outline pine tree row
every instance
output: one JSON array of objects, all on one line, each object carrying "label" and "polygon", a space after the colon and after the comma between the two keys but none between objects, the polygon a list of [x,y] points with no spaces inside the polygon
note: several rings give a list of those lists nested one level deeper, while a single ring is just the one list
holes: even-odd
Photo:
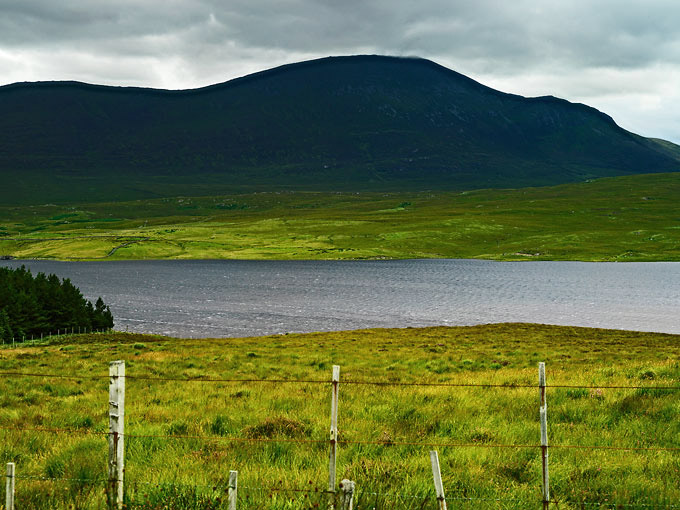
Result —
[{"label": "pine tree row", "polygon": [[54,273],[47,276],[43,273],[39,273],[34,278],[29,269],[23,267],[15,269],[0,267],[0,339],[5,341],[14,338],[19,339],[67,329],[88,329],[101,330],[113,328],[113,315],[100,297],[93,306],[68,279],[60,280]]}]

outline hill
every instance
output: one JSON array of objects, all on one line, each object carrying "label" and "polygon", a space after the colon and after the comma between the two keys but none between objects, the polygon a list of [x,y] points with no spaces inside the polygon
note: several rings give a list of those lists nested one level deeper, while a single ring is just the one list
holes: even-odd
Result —
[{"label": "hill", "polygon": [[0,199],[5,203],[38,203],[64,201],[92,201],[273,190],[367,190],[460,189],[542,186],[608,176],[680,170],[680,148],[667,142],[644,138],[621,129],[610,117],[590,107],[551,97],[529,98],[499,92],[427,60],[372,56],[328,58],[284,66],[205,88],[185,91],[98,86],[72,82],[19,83],[0,88]]}]

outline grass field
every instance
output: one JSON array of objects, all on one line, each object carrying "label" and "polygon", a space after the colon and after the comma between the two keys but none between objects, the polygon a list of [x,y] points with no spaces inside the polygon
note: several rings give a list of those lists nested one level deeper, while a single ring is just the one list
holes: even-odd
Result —
[{"label": "grass field", "polygon": [[485,190],[465,192],[371,193],[259,193],[244,195],[191,198],[167,198],[129,202],[81,204],[73,207],[49,205],[0,208],[0,254],[21,258],[89,259],[364,259],[387,258],[478,258],[506,260],[661,261],[680,261],[680,173],[613,178],[554,187],[511,190]]},{"label": "grass field", "polygon": [[[671,505],[680,500],[680,439],[680,392],[649,387],[680,387],[680,336],[673,335],[523,324],[502,324],[470,327],[374,330],[284,335],[260,338],[187,340],[119,333],[66,337],[50,344],[0,349],[0,461],[17,464],[17,491],[18,508],[86,509],[103,508],[107,453],[106,438],[108,403],[108,361],[126,360],[126,471],[128,508],[158,509],[167,508],[200,509],[226,508],[224,489],[229,470],[239,470],[239,508],[324,508],[325,496],[304,491],[324,490],[327,485],[330,384],[167,380],[171,378],[266,379],[330,381],[332,364],[341,365],[338,477],[356,480],[358,491],[357,509],[436,509],[428,451],[438,449],[449,508],[540,509],[540,449],[497,446],[539,444],[538,389],[512,385],[537,385],[537,362],[546,361],[548,385],[574,385],[578,388],[548,388],[551,492],[560,509],[595,508],[650,508],[618,505]],[[498,384],[502,387],[409,386],[403,383]],[[648,448],[636,450],[558,448],[562,446]],[[7,375],[15,372],[75,377],[70,378]],[[388,382],[384,387],[349,382]]]}]

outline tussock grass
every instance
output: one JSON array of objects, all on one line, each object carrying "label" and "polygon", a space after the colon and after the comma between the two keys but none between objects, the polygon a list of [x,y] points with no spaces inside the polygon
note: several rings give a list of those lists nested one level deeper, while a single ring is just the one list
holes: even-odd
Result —
[{"label": "tussock grass", "polygon": [[[450,508],[540,508],[540,457],[538,448],[495,448],[499,445],[538,445],[538,389],[511,386],[537,383],[537,361],[546,361],[548,385],[607,386],[680,386],[680,336],[674,335],[522,324],[502,324],[470,327],[372,330],[286,335],[255,338],[188,340],[120,333],[75,336],[61,343],[0,350],[0,370],[72,375],[80,379],[5,376],[0,379],[0,427],[75,429],[72,434],[0,429],[0,462],[17,462],[17,474],[70,480],[19,479],[16,485],[21,508],[103,508],[107,450],[105,433],[107,429],[108,361],[126,360],[126,469],[128,508],[226,508],[225,488],[229,470],[238,469],[240,508],[316,508],[325,506],[327,481],[330,384],[253,382],[145,380],[133,377],[329,380],[333,363],[341,366],[339,429],[339,444],[338,477],[357,481],[357,508],[435,508],[427,444],[463,444],[467,447],[437,446]],[[680,444],[680,392],[656,389],[548,388],[550,445],[679,448]],[[613,508],[618,504],[666,504],[679,501],[680,451],[632,451],[553,448],[550,453],[551,490],[561,509],[578,509],[586,502]],[[500,385],[505,387],[398,386],[415,382]],[[354,384],[350,381],[387,382],[386,386]],[[310,489],[309,494],[286,489]]]}]

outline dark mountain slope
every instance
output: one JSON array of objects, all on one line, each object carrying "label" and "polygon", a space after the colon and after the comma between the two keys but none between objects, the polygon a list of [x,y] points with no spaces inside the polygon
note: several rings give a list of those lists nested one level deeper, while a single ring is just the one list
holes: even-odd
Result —
[{"label": "dark mountain slope", "polygon": [[88,190],[98,197],[129,198],[151,194],[185,194],[209,192],[267,189],[381,189],[515,187],[545,185],[604,176],[680,170],[680,160],[676,149],[622,130],[608,116],[592,108],[551,97],[529,99],[496,91],[427,60],[369,56],[329,58],[280,67],[221,84],[191,91],[174,91],[96,86],[70,82],[47,82],[0,87],[0,175],[5,183],[0,199],[14,201],[30,191],[36,179],[49,183],[55,199],[76,199]]}]

